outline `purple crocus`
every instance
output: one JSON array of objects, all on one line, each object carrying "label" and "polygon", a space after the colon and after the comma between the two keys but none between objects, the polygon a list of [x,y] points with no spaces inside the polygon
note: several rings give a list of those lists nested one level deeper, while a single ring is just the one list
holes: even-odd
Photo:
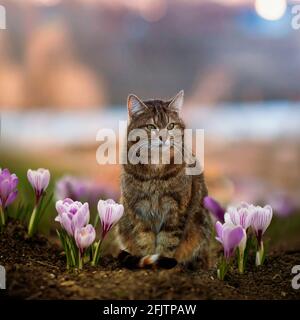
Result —
[{"label": "purple crocus", "polygon": [[212,213],[218,221],[224,223],[224,217],[225,211],[217,201],[213,198],[209,196],[206,196],[203,201],[203,203],[204,207]]},{"label": "purple crocus", "polygon": [[246,231],[251,224],[252,220],[252,214],[254,206],[244,202],[242,202],[240,206],[236,207],[230,207],[228,208],[226,214],[225,212],[224,218],[225,222],[228,222],[233,224],[237,226],[239,225],[243,227]]},{"label": "purple crocus", "polygon": [[80,229],[87,225],[89,221],[90,217],[89,206],[87,202],[83,204],[78,201],[74,201],[68,197],[67,199],[56,201],[56,209],[59,215],[55,219],[55,221],[59,222],[61,225],[67,232],[70,236],[74,237],[76,229]]},{"label": "purple crocus", "polygon": [[4,210],[16,199],[18,192],[17,190],[18,180],[17,176],[15,174],[11,174],[9,170],[7,169],[0,169],[0,227],[4,225],[5,225],[5,214]]},{"label": "purple crocus", "polygon": [[257,206],[253,206],[253,211],[251,224],[252,228],[254,231],[256,236],[259,243],[262,241],[262,237],[265,232],[269,226],[271,222],[273,214],[272,208],[269,204],[264,207]]},{"label": "purple crocus", "polygon": [[253,230],[255,233],[258,243],[258,249],[256,255],[256,265],[258,266],[262,264],[264,259],[264,254],[263,235],[269,226],[271,222],[273,214],[273,211],[271,206],[270,205],[266,205],[265,207],[256,206],[254,207],[253,205],[253,210],[251,226]]},{"label": "purple crocus", "polygon": [[41,168],[34,170],[29,169],[27,173],[27,177],[30,183],[34,190],[36,199],[36,204],[38,204],[40,200],[48,186],[50,181],[50,174],[49,170]]},{"label": "purple crocus", "polygon": [[278,191],[271,193],[267,198],[267,202],[271,205],[274,211],[274,214],[282,218],[288,217],[297,211],[297,201],[291,195],[284,191]]},{"label": "purple crocus", "polygon": [[254,206],[244,202],[243,202],[237,207],[229,207],[224,215],[225,223],[231,224],[235,226],[242,226],[244,235],[238,246],[239,252],[239,260],[238,262],[240,274],[244,272],[244,254],[246,246],[247,240],[247,230],[251,224],[252,220],[252,214],[253,210],[252,209]]},{"label": "purple crocus", "polygon": [[92,262],[93,267],[94,266],[98,263],[100,251],[100,247],[103,240],[107,234],[115,224],[119,221],[122,216],[124,212],[124,208],[123,205],[116,203],[113,199],[109,199],[105,201],[103,200],[99,200],[98,205],[98,211],[102,227],[102,231],[101,238],[97,243]]},{"label": "purple crocus", "polygon": [[65,175],[56,182],[55,189],[55,198],[58,200],[67,198],[71,198],[75,201],[88,202],[91,210],[95,210],[96,212],[98,200],[103,197],[115,198],[117,196],[113,190],[106,184],[96,181],[90,180],[84,177],[78,177],[69,175]]},{"label": "purple crocus", "polygon": [[11,174],[9,170],[7,169],[0,170],[0,206],[4,209],[12,203],[16,198],[18,193],[17,188],[18,182],[18,178],[15,174]]},{"label": "purple crocus", "polygon": [[31,170],[30,168],[27,172],[27,177],[34,191],[35,195],[35,205],[32,214],[31,214],[28,226],[28,233],[29,237],[33,236],[36,230],[37,223],[39,214],[40,214],[41,204],[41,200],[45,195],[45,191],[47,188],[49,184],[50,178],[50,174],[49,170],[41,168],[40,168],[36,170]]},{"label": "purple crocus", "polygon": [[86,201],[88,194],[88,190],[87,185],[85,180],[72,176],[66,175],[61,178],[56,182],[55,191],[55,196],[57,200],[68,198],[74,199],[76,201],[82,201],[84,198]]},{"label": "purple crocus", "polygon": [[98,203],[98,211],[102,226],[102,239],[103,239],[113,226],[119,221],[122,216],[124,212],[124,208],[123,205],[116,203],[113,199],[109,199],[105,201],[101,199]]},{"label": "purple crocus", "polygon": [[229,260],[232,255],[233,255],[236,248],[240,243],[244,236],[244,229],[240,226],[235,226],[230,223],[225,223],[223,224],[218,221],[216,224],[216,231],[217,235],[216,240],[223,244],[224,251],[224,255],[226,260]]},{"label": "purple crocus", "polygon": [[80,251],[81,257],[83,254],[85,249],[89,247],[94,241],[96,237],[96,233],[94,227],[90,224],[89,224],[84,227],[79,228],[75,230],[75,240],[76,244]]}]

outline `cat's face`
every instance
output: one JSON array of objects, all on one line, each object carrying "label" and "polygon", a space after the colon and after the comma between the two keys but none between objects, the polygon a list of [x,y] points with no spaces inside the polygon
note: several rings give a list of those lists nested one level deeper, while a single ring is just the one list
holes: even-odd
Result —
[{"label": "cat's face", "polygon": [[158,147],[163,150],[168,148],[172,149],[176,148],[181,150],[178,141],[183,138],[183,134],[185,126],[183,121],[180,116],[180,112],[183,102],[183,91],[180,91],[174,98],[168,101],[156,100],[143,101],[134,95],[129,95],[128,100],[128,113],[129,119],[128,132],[134,129],[143,129],[147,135],[140,139],[141,148],[145,147],[150,148]]}]

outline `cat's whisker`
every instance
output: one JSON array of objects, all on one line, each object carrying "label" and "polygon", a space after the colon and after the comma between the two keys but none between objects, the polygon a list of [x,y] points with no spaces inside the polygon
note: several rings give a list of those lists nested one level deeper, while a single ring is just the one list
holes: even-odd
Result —
[{"label": "cat's whisker", "polygon": [[191,163],[194,163],[195,161],[195,157],[193,155],[192,151],[184,145],[182,144],[178,144],[174,142],[173,147],[174,145],[174,148],[180,152],[181,156],[183,156],[182,149],[183,147],[184,151],[184,157],[187,157],[187,159],[190,163],[190,160],[194,162]]},{"label": "cat's whisker", "polygon": [[148,146],[148,140],[144,141],[140,141],[131,147],[130,152],[128,152],[128,159],[130,163],[134,163],[133,159],[137,156],[137,152],[142,151],[145,146]]},{"label": "cat's whisker", "polygon": [[148,145],[148,140],[146,141],[139,142],[132,146],[131,148],[134,148],[130,150],[133,150],[135,152],[139,151],[137,150],[140,149],[146,145]]}]

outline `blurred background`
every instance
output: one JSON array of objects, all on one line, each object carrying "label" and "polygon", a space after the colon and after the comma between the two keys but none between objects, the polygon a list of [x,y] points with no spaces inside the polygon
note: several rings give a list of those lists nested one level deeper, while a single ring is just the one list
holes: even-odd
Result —
[{"label": "blurred background", "polygon": [[0,3],[5,7],[7,28],[0,31],[0,100],[1,122],[0,167],[7,167],[23,180],[20,189],[20,201],[32,198],[30,188],[25,180],[27,168],[45,167],[51,169],[53,189],[57,180],[66,175],[90,181],[101,189],[101,193],[119,199],[119,165],[99,165],[96,161],[96,151],[99,144],[96,140],[96,132],[102,128],[118,129],[118,120],[126,120],[126,96],[132,92],[143,98],[170,98],[183,88],[186,96],[183,116],[189,128],[205,128],[205,170],[210,194],[225,205],[243,200],[259,204],[271,203],[277,216],[273,227],[277,235],[288,235],[296,242],[299,229],[300,185],[300,110],[298,105],[300,98],[300,31],[292,28],[292,7],[298,1],[273,0],[25,0],[4,0]]}]

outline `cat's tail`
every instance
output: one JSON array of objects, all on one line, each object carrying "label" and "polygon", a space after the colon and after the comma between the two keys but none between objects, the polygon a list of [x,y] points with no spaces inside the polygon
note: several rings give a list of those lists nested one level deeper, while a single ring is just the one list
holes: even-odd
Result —
[{"label": "cat's tail", "polygon": [[154,267],[165,269],[170,269],[176,266],[178,264],[177,263],[176,259],[162,256],[158,255],[160,254],[149,255],[142,257],[132,255],[126,251],[122,250],[118,256],[118,258],[122,265],[127,268],[131,269],[144,268],[144,269],[151,268],[156,268]]}]

